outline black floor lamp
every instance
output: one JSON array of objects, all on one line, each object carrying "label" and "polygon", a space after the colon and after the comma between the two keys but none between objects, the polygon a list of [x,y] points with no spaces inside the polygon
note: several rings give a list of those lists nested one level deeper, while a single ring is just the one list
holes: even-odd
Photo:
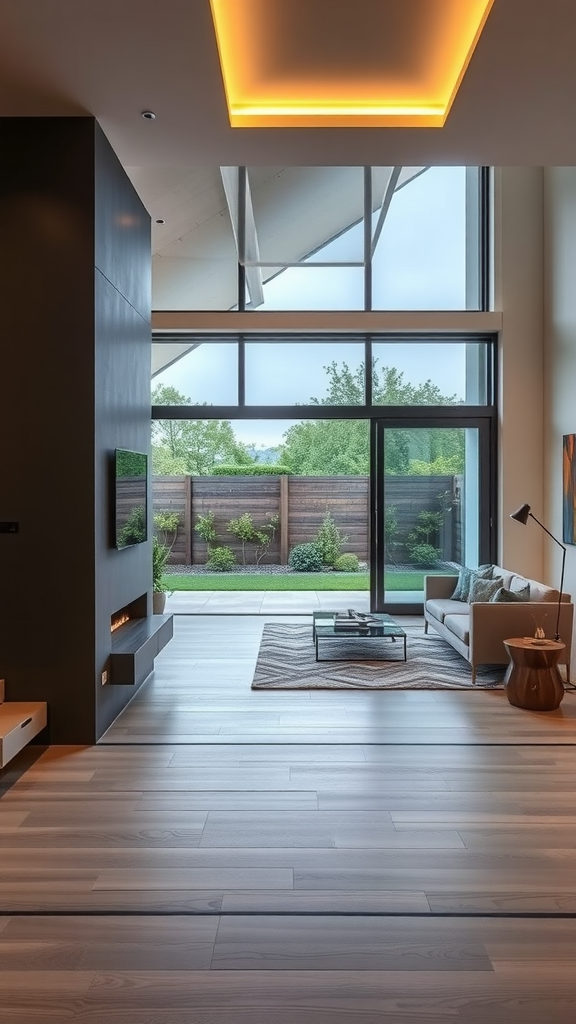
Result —
[{"label": "black floor lamp", "polygon": [[559,627],[563,588],[566,548],[531,512],[531,508],[528,504],[524,504],[515,512],[509,515],[510,517],[526,526],[528,518],[532,518],[562,549],[562,563],[560,589],[558,603],[555,638],[556,642],[560,640]]}]

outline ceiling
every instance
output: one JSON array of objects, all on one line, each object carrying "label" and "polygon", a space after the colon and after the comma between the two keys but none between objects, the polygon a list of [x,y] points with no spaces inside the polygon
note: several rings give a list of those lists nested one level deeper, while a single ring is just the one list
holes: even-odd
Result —
[{"label": "ceiling", "polygon": [[[227,211],[219,167],[245,165],[277,170],[296,166],[405,165],[410,167],[440,164],[576,164],[576,133],[573,128],[576,87],[576,0],[495,0],[444,128],[230,128],[208,0],[0,0],[0,116],[92,115],[97,118],[153,218],[153,250],[162,258],[192,257],[189,232],[200,232],[205,250],[210,240],[208,221],[215,225]],[[357,8],[366,19],[388,7],[396,20],[414,8],[400,0],[363,0]],[[155,111],[155,120],[142,119],[142,110]],[[342,9],[356,0],[331,0]],[[291,52],[297,52],[299,39],[291,40]]]},{"label": "ceiling", "polygon": [[[576,135],[572,129],[576,91],[576,3],[572,0],[501,0],[495,2],[444,128],[240,129],[229,126],[208,0],[0,0],[0,115],[45,115],[92,114],[98,119],[124,165],[139,166],[349,164],[384,164],[576,164]],[[375,10],[385,5],[402,12],[403,0],[372,0]],[[157,113],[156,121],[144,121],[139,114],[147,107]]]},{"label": "ceiling", "polygon": [[407,0],[377,4],[372,0],[273,0],[210,0],[231,124],[236,127],[406,127],[443,125],[494,0]]}]

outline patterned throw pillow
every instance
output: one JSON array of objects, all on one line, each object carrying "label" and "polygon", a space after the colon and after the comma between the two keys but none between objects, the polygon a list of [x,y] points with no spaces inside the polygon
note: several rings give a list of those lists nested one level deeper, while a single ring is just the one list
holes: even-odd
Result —
[{"label": "patterned throw pillow", "polygon": [[476,573],[471,582],[469,597],[469,603],[482,602],[490,602],[498,590],[502,589],[503,579],[500,577],[494,580],[481,577]]},{"label": "patterned throw pillow", "polygon": [[[474,569],[463,566],[460,570],[457,583],[454,591],[450,599],[464,602],[468,602],[472,582],[473,578],[491,579],[493,566],[487,565]],[[502,579],[499,585],[502,586]]]},{"label": "patterned throw pillow", "polygon": [[502,587],[499,588],[490,600],[494,603],[502,603],[525,602],[530,600],[530,586],[528,583],[525,587],[515,592]]}]

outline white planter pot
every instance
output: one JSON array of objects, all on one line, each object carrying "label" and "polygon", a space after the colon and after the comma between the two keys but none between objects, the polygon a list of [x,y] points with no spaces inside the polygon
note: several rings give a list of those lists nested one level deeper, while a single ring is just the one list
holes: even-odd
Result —
[{"label": "white planter pot", "polygon": [[165,611],[166,597],[166,592],[153,592],[153,614],[161,614]]}]

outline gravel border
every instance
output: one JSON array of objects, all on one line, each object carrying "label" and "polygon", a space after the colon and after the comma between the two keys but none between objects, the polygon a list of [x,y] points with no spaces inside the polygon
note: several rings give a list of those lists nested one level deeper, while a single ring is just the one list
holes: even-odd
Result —
[{"label": "gravel border", "polygon": [[[289,566],[272,564],[260,565],[238,565],[234,570],[224,573],[217,570],[209,569],[204,565],[178,565],[172,564],[166,566],[164,571],[166,575],[211,575],[218,572],[218,575],[248,575],[252,574],[271,575],[300,575],[300,573]],[[395,565],[386,567],[389,571],[395,572],[423,571],[412,565]],[[459,567],[452,563],[442,563],[436,568],[445,571],[457,573]],[[367,563],[360,562],[359,572],[365,572],[369,569]],[[327,567],[323,572],[338,575],[350,575],[350,573],[341,574]]]}]

